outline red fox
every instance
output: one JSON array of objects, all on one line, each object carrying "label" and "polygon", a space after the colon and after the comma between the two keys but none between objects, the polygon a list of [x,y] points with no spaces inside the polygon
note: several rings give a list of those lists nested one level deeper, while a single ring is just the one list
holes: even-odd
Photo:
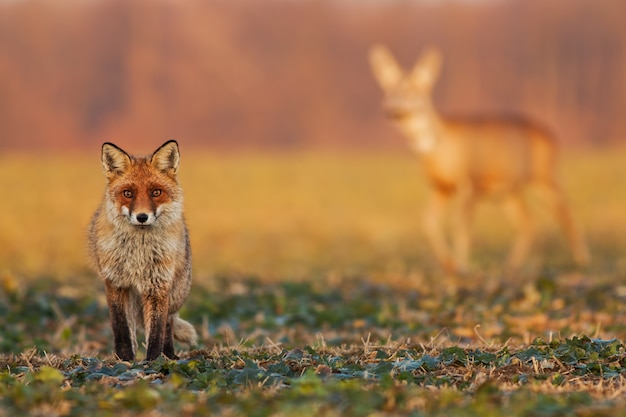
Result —
[{"label": "red fox", "polygon": [[136,326],[145,328],[147,345],[146,360],[154,360],[162,354],[175,360],[174,340],[191,345],[196,344],[197,334],[191,324],[179,318],[178,313],[189,292],[191,283],[191,254],[189,237],[182,210],[182,190],[176,178],[180,157],[177,141],[169,140],[148,157],[137,157],[130,155],[112,143],[104,143],[102,147],[102,164],[108,182],[102,203],[93,216],[89,227],[88,244],[90,257],[100,278],[104,280],[107,303],[109,307],[116,355],[125,362],[134,360],[137,348]]},{"label": "red fox", "polygon": [[[441,56],[438,50],[431,48],[424,52],[410,71],[403,71],[387,48],[377,44],[370,50],[370,60],[373,72],[384,92],[384,109],[394,123],[409,140],[412,147],[420,157],[432,190],[432,197],[424,219],[425,230],[435,254],[440,263],[453,273],[467,270],[470,242],[469,223],[475,200],[488,195],[499,196],[507,213],[513,221],[517,236],[508,260],[508,265],[514,268],[523,265],[531,244],[533,233],[532,223],[523,196],[523,190],[528,185],[538,186],[551,201],[556,217],[566,232],[576,261],[581,264],[588,263],[589,257],[585,242],[574,221],[564,195],[554,177],[556,147],[552,135],[545,129],[523,118],[502,118],[490,117],[455,119],[441,117],[432,103],[431,92],[439,74]],[[453,197],[457,198],[459,206],[455,214],[454,244],[455,254],[451,254],[441,226],[442,216]]]}]

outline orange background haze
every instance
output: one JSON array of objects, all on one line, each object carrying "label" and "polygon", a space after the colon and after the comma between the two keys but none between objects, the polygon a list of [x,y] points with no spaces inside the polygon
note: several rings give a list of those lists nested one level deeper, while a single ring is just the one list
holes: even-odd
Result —
[{"label": "orange background haze", "polygon": [[367,60],[367,51],[374,42],[385,42],[408,68],[426,45],[437,45],[444,53],[443,74],[435,89],[435,104],[445,113],[519,113],[535,118],[557,130],[564,144],[601,144],[621,141],[626,129],[626,118],[621,117],[626,107],[626,3],[620,0],[386,1],[315,0],[289,1],[219,0],[203,1],[141,0],[21,0],[0,2],[0,150],[97,149],[102,141],[112,141],[138,151],[168,138],[178,138],[184,145],[219,149],[372,148],[405,146],[401,138],[393,132],[379,110],[381,94],[372,77]]}]

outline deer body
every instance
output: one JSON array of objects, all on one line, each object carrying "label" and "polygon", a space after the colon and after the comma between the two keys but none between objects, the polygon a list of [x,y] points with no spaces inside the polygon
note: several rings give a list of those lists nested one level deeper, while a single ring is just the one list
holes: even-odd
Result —
[{"label": "deer body", "polygon": [[[432,132],[422,138],[420,132],[409,136],[414,140],[412,144],[420,156],[431,184],[443,192],[451,192],[465,184],[470,185],[477,194],[485,194],[511,191],[531,181],[544,179],[550,175],[550,167],[555,155],[552,138],[541,129],[530,126],[522,132],[517,125],[513,125],[507,120],[488,121],[480,120],[448,120],[440,122]],[[406,122],[396,121],[401,126]],[[405,133],[408,128],[400,127]]]},{"label": "deer body", "polygon": [[[438,51],[432,49],[425,52],[410,72],[404,72],[386,47],[374,46],[369,57],[374,73],[385,94],[384,109],[393,122],[408,139],[410,147],[419,155],[430,186],[432,197],[425,211],[424,224],[426,233],[437,258],[449,271],[460,272],[468,268],[470,245],[470,222],[475,200],[488,196],[497,196],[516,230],[516,238],[508,260],[509,267],[519,267],[527,257],[534,233],[531,219],[523,197],[524,188],[532,184],[543,190],[568,237],[576,261],[585,264],[589,257],[585,243],[573,220],[564,196],[555,179],[556,151],[555,140],[549,131],[523,118],[486,117],[478,118],[445,118],[439,115],[432,103],[431,92],[438,75],[441,61]],[[453,217],[453,252],[449,247],[443,232],[443,216],[454,198],[459,202]]]}]

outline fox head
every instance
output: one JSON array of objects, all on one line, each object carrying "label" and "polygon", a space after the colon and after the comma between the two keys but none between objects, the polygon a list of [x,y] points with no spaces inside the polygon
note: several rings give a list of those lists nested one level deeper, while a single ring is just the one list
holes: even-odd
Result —
[{"label": "fox head", "polygon": [[434,111],[431,96],[432,89],[438,77],[441,65],[441,55],[437,49],[430,47],[420,56],[410,71],[405,71],[397,62],[388,48],[381,45],[374,45],[370,51],[370,63],[375,77],[385,93],[383,106],[387,114],[394,119],[403,119],[409,116],[428,116]]},{"label": "fox head", "polygon": [[176,175],[180,159],[177,141],[170,140],[157,149],[151,156],[141,157],[130,155],[112,143],[104,143],[102,147],[102,161],[104,173],[108,180],[105,202],[107,214],[112,221],[124,223],[139,228],[145,229],[179,220],[182,215],[182,191],[176,179]]}]

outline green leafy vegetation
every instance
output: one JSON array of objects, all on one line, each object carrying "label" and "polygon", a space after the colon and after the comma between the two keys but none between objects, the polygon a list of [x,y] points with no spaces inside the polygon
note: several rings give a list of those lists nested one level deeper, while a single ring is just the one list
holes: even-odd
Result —
[{"label": "green leafy vegetation", "polygon": [[[195,290],[183,314],[200,328],[202,347],[181,352],[182,359],[130,363],[114,360],[106,306],[95,297],[68,298],[59,295],[64,289],[29,289],[2,296],[0,307],[7,323],[3,329],[0,381],[0,408],[8,415],[128,415],[155,412],[159,415],[362,415],[451,415],[483,416],[488,415],[611,415],[625,405],[619,396],[626,373],[626,348],[621,340],[578,335],[549,337],[559,331],[560,319],[581,308],[592,291],[552,284],[553,303],[542,302],[545,284],[539,283],[530,288],[497,289],[486,297],[481,289],[448,295],[417,289],[410,291],[350,279],[333,288],[325,283],[262,283],[255,279],[228,278],[219,279],[217,291]],[[605,303],[589,310],[591,316],[605,314],[614,318],[605,324],[619,332],[624,332],[622,298],[605,287]],[[479,333],[488,318],[502,331],[487,340]],[[543,325],[533,329],[534,339],[525,344],[523,319]],[[584,327],[584,323],[572,321],[570,328]],[[456,305],[455,313],[450,315],[450,305]],[[551,309],[555,299],[560,310]],[[471,337],[464,326],[472,327]]]},{"label": "green leafy vegetation", "polygon": [[[512,240],[505,221],[487,206],[477,214],[474,270],[466,276],[448,277],[437,268],[423,242],[418,215],[424,196],[423,180],[412,159],[390,155],[348,157],[337,155],[239,156],[222,159],[198,155],[184,160],[183,178],[195,265],[193,291],[180,314],[197,328],[201,342],[190,350],[178,345],[180,360],[141,361],[145,353],[142,346],[135,364],[114,359],[109,318],[101,283],[85,265],[84,228],[104,186],[97,159],[87,162],[43,157],[23,160],[4,158],[0,167],[0,186],[10,196],[0,207],[0,416],[201,416],[205,415],[288,416],[614,416],[623,414],[626,370],[626,275],[623,210],[626,197],[622,188],[598,187],[625,176],[622,152],[582,155],[569,160],[564,175],[575,211],[584,219],[594,260],[587,270],[572,268],[563,240],[544,218],[542,234],[526,267],[513,273],[499,267]],[[92,200],[76,200],[75,189],[82,184],[93,190]],[[14,180],[25,162],[37,168]]]}]

